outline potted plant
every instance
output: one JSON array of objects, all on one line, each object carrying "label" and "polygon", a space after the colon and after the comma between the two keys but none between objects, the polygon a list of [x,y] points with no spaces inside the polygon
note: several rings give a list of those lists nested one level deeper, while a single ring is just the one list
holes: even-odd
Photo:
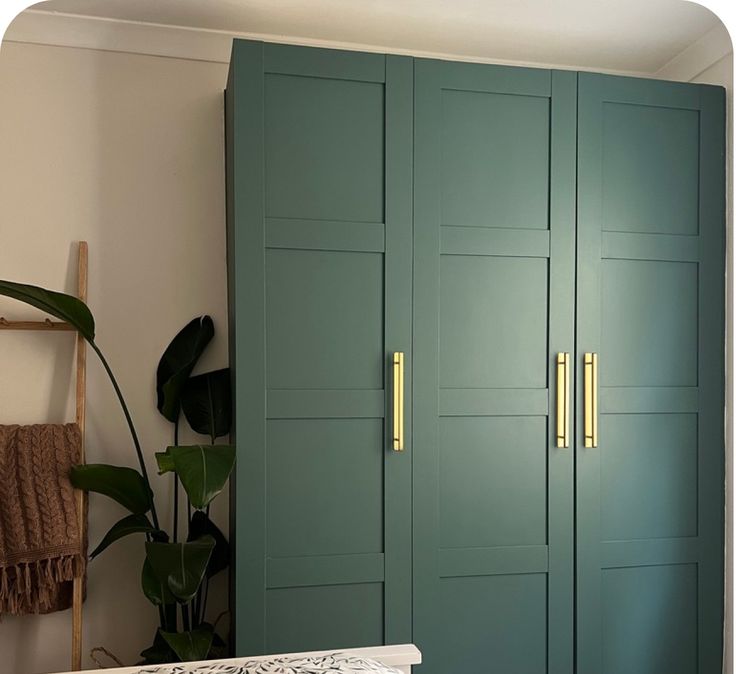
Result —
[{"label": "potted plant", "polygon": [[[128,407],[112,370],[95,340],[95,320],[86,305],[75,297],[29,285],[0,280],[0,294],[22,301],[72,325],[85,339],[99,358],[113,386],[127,423],[140,469],[104,464],[86,464],[72,468],[71,479],[75,487],[104,495],[118,502],[130,513],[114,524],[90,555],[91,560],[116,541],[131,534],[143,534],[145,538],[145,557],[141,573],[142,592],[158,610],[159,625],[152,645],[141,653],[143,664],[198,660],[224,655],[225,644],[206,617],[209,580],[228,565],[230,552],[226,538],[209,517],[210,503],[225,487],[234,466],[235,448],[227,444],[216,444],[218,438],[229,435],[231,422],[230,370],[223,369],[192,376],[193,369],[214,334],[214,325],[209,315],[194,319],[177,334],[162,356],[156,378],[158,411],[173,424],[173,444],[164,451],[155,453],[160,474],[172,473],[174,484],[174,514],[170,534],[161,524],[138,436]],[[193,430],[207,437],[208,443],[179,446],[179,426],[182,413]],[[180,485],[186,500],[186,508],[182,515],[187,527],[180,533]]]}]

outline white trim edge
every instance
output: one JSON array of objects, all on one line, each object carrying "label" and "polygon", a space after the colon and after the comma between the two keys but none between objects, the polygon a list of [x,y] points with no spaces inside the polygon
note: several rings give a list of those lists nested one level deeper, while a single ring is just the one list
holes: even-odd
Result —
[{"label": "white trim edge", "polygon": [[367,52],[387,53],[445,60],[570,70],[592,70],[599,72],[640,77],[650,77],[651,73],[640,71],[623,71],[600,68],[582,68],[576,65],[504,60],[470,55],[423,51],[382,46],[271,34],[243,33],[95,17],[34,9],[28,9],[18,15],[8,28],[2,41],[130,53],[229,64],[232,40],[239,38],[299,45]]},{"label": "white trim edge", "polygon": [[655,77],[661,79],[670,79],[682,81],[690,81],[699,75],[711,66],[732,52],[733,48],[728,31],[721,21],[719,23],[672,59],[655,73]]},{"label": "white trim edge", "polygon": [[[350,648],[326,651],[314,651],[299,653],[266,655],[245,657],[222,660],[203,661],[183,663],[176,663],[180,666],[194,668],[200,665],[212,665],[219,664],[238,665],[246,662],[265,661],[277,658],[287,657],[297,659],[305,657],[316,657],[338,653],[355,657],[360,657],[374,660],[382,664],[408,671],[412,666],[420,664],[422,660],[421,651],[413,644],[379,646],[360,648]],[[105,669],[110,674],[139,674],[144,667],[135,666],[119,668]],[[174,666],[165,664],[152,666],[161,669],[161,674],[165,674],[166,670]],[[101,670],[86,670],[77,674],[95,674]],[[70,671],[58,674],[72,674]]]},{"label": "white trim edge", "polygon": [[224,63],[229,62],[231,42],[233,35],[223,32],[87,16],[41,10],[29,9],[19,14],[8,28],[2,42],[14,42],[140,54]]}]

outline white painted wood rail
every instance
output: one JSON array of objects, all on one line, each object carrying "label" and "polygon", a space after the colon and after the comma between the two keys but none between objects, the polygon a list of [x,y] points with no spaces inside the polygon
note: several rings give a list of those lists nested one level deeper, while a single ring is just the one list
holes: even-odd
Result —
[{"label": "white painted wood rail", "polygon": [[[309,652],[245,657],[222,660],[185,663],[193,667],[197,665],[225,663],[235,665],[247,662],[269,660],[275,658],[288,657],[299,658],[312,656],[314,657],[336,653],[371,659],[400,670],[403,674],[411,674],[411,667],[421,663],[421,652],[412,644],[405,644],[362,648],[342,649],[331,651],[315,651]],[[139,666],[107,669],[101,670],[87,670],[78,674],[99,674],[103,672],[107,674],[138,674],[143,668]],[[147,666],[147,668],[159,667],[162,674],[166,672],[167,665]],[[56,674],[71,674],[60,672]],[[180,667],[183,663],[178,663]]]}]

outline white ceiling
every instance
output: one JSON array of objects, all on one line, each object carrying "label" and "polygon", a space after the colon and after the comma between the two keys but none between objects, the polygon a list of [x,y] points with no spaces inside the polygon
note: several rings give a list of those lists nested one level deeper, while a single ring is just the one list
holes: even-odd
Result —
[{"label": "white ceiling", "polygon": [[50,0],[36,4],[33,9],[264,36],[276,40],[278,36],[359,44],[392,49],[506,61],[529,62],[633,72],[654,73],[720,22],[707,8],[684,0]]}]

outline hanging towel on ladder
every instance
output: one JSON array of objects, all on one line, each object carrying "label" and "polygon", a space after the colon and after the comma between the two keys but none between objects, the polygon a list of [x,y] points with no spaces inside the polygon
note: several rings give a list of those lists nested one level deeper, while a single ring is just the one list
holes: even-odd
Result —
[{"label": "hanging towel on ladder", "polygon": [[81,436],[77,424],[46,424],[25,426],[0,425],[0,614],[48,613],[71,607],[73,578],[84,572],[86,561],[86,535],[79,530],[75,495],[69,476],[71,466],[79,463],[81,452]]}]

